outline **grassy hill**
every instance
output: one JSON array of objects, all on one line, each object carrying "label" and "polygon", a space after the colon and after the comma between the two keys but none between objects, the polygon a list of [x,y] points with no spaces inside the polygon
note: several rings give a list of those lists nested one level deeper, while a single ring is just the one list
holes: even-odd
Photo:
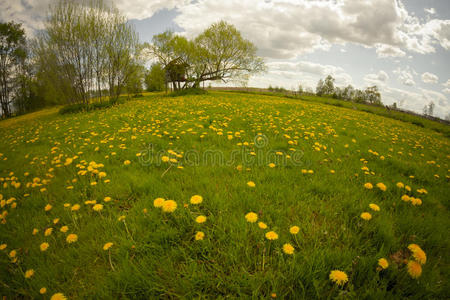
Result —
[{"label": "grassy hill", "polygon": [[[359,110],[322,104],[328,99],[301,100],[250,94],[212,92],[207,95],[176,97],[150,95],[105,109],[82,113],[60,115],[53,110],[0,122],[0,195],[1,204],[0,245],[0,290],[2,295],[29,298],[47,298],[60,292],[69,298],[117,299],[122,298],[333,298],[445,298],[449,296],[449,188],[450,141],[444,132],[381,116]],[[346,273],[332,273],[335,269]]]}]

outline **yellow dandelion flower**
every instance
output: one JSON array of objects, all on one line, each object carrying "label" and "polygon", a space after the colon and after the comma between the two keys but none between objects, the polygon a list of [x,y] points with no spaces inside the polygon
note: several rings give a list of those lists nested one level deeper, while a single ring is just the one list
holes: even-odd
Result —
[{"label": "yellow dandelion flower", "polygon": [[421,266],[418,262],[414,261],[409,261],[407,265],[407,270],[410,276],[414,279],[416,279],[421,276],[422,271],[422,267]]},{"label": "yellow dandelion flower", "polygon": [[16,250],[12,250],[11,252],[10,250],[9,257],[12,258],[16,257],[17,253],[17,251]]},{"label": "yellow dandelion flower", "polygon": [[7,245],[8,244],[1,244],[0,246],[0,250],[2,250],[6,249]]},{"label": "yellow dandelion flower", "polygon": [[372,217],[372,215],[371,214],[367,212],[363,212],[360,217],[365,220],[367,221],[371,219]]},{"label": "yellow dandelion flower", "polygon": [[158,208],[162,207],[165,200],[166,199],[160,198],[156,198],[153,203],[155,205],[153,206]]},{"label": "yellow dandelion flower", "polygon": [[247,184],[248,186],[253,188],[254,187],[256,186],[254,182],[252,181],[251,181],[247,182]]},{"label": "yellow dandelion flower", "polygon": [[407,185],[406,184],[405,189],[409,192],[411,192],[411,187]]},{"label": "yellow dandelion flower", "polygon": [[103,247],[104,252],[105,251],[111,248],[114,244],[111,242],[107,242],[109,243],[105,243]]},{"label": "yellow dandelion flower", "polygon": [[66,239],[67,243],[72,243],[77,241],[78,240],[78,236],[75,234],[69,234]]},{"label": "yellow dandelion flower", "polygon": [[126,160],[122,163],[125,165],[130,165],[131,163],[131,161],[130,160]]},{"label": "yellow dandelion flower", "polygon": [[409,196],[405,194],[401,197],[401,200],[407,202],[411,200]]},{"label": "yellow dandelion flower", "polygon": [[206,218],[207,220],[206,216],[200,215],[202,216],[198,216],[195,220],[196,222],[200,224],[206,222]]},{"label": "yellow dandelion flower", "polygon": [[298,234],[300,230],[301,229],[297,226],[292,226],[289,231],[290,231],[291,234]]},{"label": "yellow dandelion flower", "polygon": [[282,248],[284,253],[290,255],[292,255],[294,252],[294,247],[289,243],[285,243],[287,244],[284,244]]},{"label": "yellow dandelion flower", "polygon": [[60,229],[61,232],[66,233],[68,230],[69,229],[68,226],[62,226]]},{"label": "yellow dandelion flower", "polygon": [[32,234],[32,235],[36,235],[39,231],[38,229],[34,228]]},{"label": "yellow dandelion flower", "polygon": [[162,207],[163,212],[170,212],[170,213],[175,211],[177,207],[177,203],[173,200],[166,200],[168,201],[164,201]]},{"label": "yellow dandelion flower", "polygon": [[419,198],[410,197],[411,204],[415,206],[419,205],[419,207],[422,203],[422,200]]},{"label": "yellow dandelion flower", "polygon": [[163,162],[167,162],[171,159],[167,156],[162,156],[161,159]]},{"label": "yellow dandelion flower", "polygon": [[110,202],[112,200],[111,197],[104,197],[104,202]]},{"label": "yellow dandelion flower", "polygon": [[381,183],[377,183],[376,186],[382,191],[386,191],[387,189],[386,185],[384,185],[384,184],[380,182]]},{"label": "yellow dandelion flower", "polygon": [[78,211],[80,209],[80,205],[78,204],[76,204],[72,206],[71,209],[73,211]]},{"label": "yellow dandelion flower", "polygon": [[380,258],[378,261],[378,265],[383,269],[384,269],[388,268],[389,264],[387,260],[384,258]]},{"label": "yellow dandelion flower", "polygon": [[268,226],[264,223],[263,222],[259,222],[258,225],[259,228],[263,229],[267,229]]},{"label": "yellow dandelion flower", "polygon": [[276,165],[274,163],[270,163],[267,165],[271,168],[274,168]]},{"label": "yellow dandelion flower", "polygon": [[96,204],[93,206],[93,210],[98,212],[102,210],[103,209],[103,205],[101,204]]},{"label": "yellow dandelion flower", "polygon": [[257,214],[253,212],[250,212],[245,215],[245,220],[246,218],[247,222],[254,223],[257,221],[258,217],[258,215]]},{"label": "yellow dandelion flower", "polygon": [[195,195],[190,198],[190,203],[193,204],[198,204],[202,203],[203,199],[203,197],[199,195]]},{"label": "yellow dandelion flower", "polygon": [[278,239],[278,235],[277,233],[273,231],[270,231],[266,233],[265,236],[268,240],[274,240]]},{"label": "yellow dandelion flower", "polygon": [[368,182],[369,183],[365,183],[364,186],[366,189],[373,189],[373,185],[372,184]]},{"label": "yellow dandelion flower", "polygon": [[44,233],[45,236],[50,236],[52,234],[53,230],[53,228],[47,228]]},{"label": "yellow dandelion flower", "polygon": [[45,209],[46,212],[51,210],[52,209],[52,205],[48,204],[47,204],[44,209]]},{"label": "yellow dandelion flower", "polygon": [[39,291],[40,294],[45,294],[47,291],[48,290],[44,287],[42,287]]},{"label": "yellow dandelion flower", "polygon": [[203,240],[205,235],[203,232],[199,231],[198,231],[195,236],[195,240]]},{"label": "yellow dandelion flower", "polygon": [[415,244],[410,244],[408,247],[409,250],[413,252],[421,249],[419,245]]},{"label": "yellow dandelion flower", "polygon": [[374,211],[380,211],[380,207],[378,205],[371,203],[370,205],[369,203],[369,207]]},{"label": "yellow dandelion flower", "polygon": [[49,248],[49,244],[47,242],[43,242],[42,244],[41,242],[40,249],[41,251],[45,251]]},{"label": "yellow dandelion flower", "polygon": [[408,248],[412,253],[413,258],[419,263],[423,265],[424,264],[425,264],[427,259],[426,254],[417,244],[410,244],[408,247]]},{"label": "yellow dandelion flower", "polygon": [[55,293],[55,295],[54,293],[50,299],[51,300],[67,300],[67,298],[63,295],[65,294],[59,293]]},{"label": "yellow dandelion flower", "polygon": [[26,271],[25,274],[25,278],[27,278],[27,279],[33,276],[34,274],[34,270],[32,269],[30,269]]},{"label": "yellow dandelion flower", "polygon": [[347,281],[348,283],[348,277],[346,273],[342,271],[338,270],[334,270],[332,271],[331,271],[329,276],[330,280],[337,284],[338,285],[344,285]]},{"label": "yellow dandelion flower", "polygon": [[124,221],[126,218],[127,217],[123,215],[119,217],[118,220],[119,221]]},{"label": "yellow dandelion flower", "polygon": [[404,184],[401,182],[397,182],[396,186],[399,188],[404,188]]}]

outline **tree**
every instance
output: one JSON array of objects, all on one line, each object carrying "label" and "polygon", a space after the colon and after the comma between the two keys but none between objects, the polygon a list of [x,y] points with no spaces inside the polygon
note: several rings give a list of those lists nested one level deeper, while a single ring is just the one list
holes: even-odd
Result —
[{"label": "tree", "polygon": [[156,63],[152,65],[150,69],[147,73],[145,77],[145,83],[147,91],[151,92],[156,91],[163,91],[165,87],[165,72],[162,67],[160,63]]},{"label": "tree", "polygon": [[141,94],[143,90],[142,85],[143,87],[144,76],[145,72],[145,68],[144,66],[139,64],[135,64],[132,68],[132,71],[128,78],[125,85],[125,89],[128,95],[132,95],[135,96]]},{"label": "tree", "polygon": [[434,108],[435,106],[434,102],[431,101],[428,106],[428,114],[429,116],[433,116],[434,112]]},{"label": "tree", "polygon": [[320,79],[318,82],[316,89],[316,93],[318,96],[325,95],[333,95],[334,91],[335,91],[334,84],[335,79],[330,75],[328,75],[325,79],[325,80]]},{"label": "tree", "polygon": [[378,92],[378,87],[374,85],[375,86],[367,87],[366,89],[364,93],[365,93],[365,100],[371,104],[378,104],[378,105],[382,104],[381,101],[381,95],[379,91]]},{"label": "tree", "polygon": [[334,91],[334,83],[335,79],[330,75],[329,75],[325,78],[323,86],[323,94],[328,95],[332,95]]},{"label": "tree", "polygon": [[347,85],[349,86],[345,87],[342,93],[342,98],[346,100],[352,100],[355,92],[355,90],[352,85]]},{"label": "tree", "polygon": [[319,96],[323,95],[324,93],[324,81],[321,79],[320,79],[317,84],[316,90],[316,94]]},{"label": "tree", "polygon": [[25,52],[26,44],[25,33],[20,24],[12,22],[0,23],[0,103],[2,116],[8,117],[11,116],[11,104],[13,100],[13,96],[16,82],[15,78],[16,78],[20,66],[26,58],[26,50]]},{"label": "tree", "polygon": [[[45,30],[39,37],[34,47],[39,65],[39,75],[45,78],[45,82],[53,82],[54,94],[61,95],[69,102],[75,102],[88,103],[93,95],[102,96],[102,91],[106,88],[111,98],[117,98],[124,89],[128,80],[132,78],[135,67],[139,62],[139,51],[137,34],[127,20],[115,7],[106,5],[101,0],[87,1],[71,1],[63,0],[51,8],[49,17],[45,25]],[[56,75],[57,81],[52,80]]]},{"label": "tree", "polygon": [[171,82],[175,90],[192,87],[199,87],[201,82],[222,80],[224,82],[231,80],[246,80],[251,75],[265,70],[264,61],[256,55],[256,47],[249,41],[243,38],[240,33],[234,26],[222,21],[213,24],[193,40],[189,40],[184,37],[174,35],[173,32],[167,31],[153,37],[153,45],[148,45],[153,56],[157,58],[159,62],[164,69],[169,82]]},{"label": "tree", "polygon": [[423,110],[423,114],[425,115],[432,116],[434,112],[434,109],[435,105],[433,101],[430,101],[429,104],[424,106]]}]

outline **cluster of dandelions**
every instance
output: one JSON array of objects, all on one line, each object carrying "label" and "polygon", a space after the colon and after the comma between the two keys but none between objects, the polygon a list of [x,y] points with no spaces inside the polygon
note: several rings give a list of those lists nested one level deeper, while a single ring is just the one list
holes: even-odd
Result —
[{"label": "cluster of dandelions", "polygon": [[[295,251],[295,247],[290,243],[284,243],[282,246],[282,250],[285,254],[289,255],[293,255]],[[249,223],[256,223],[258,220],[258,215],[254,212],[248,212],[245,216],[246,221]],[[279,236],[276,232],[272,230],[269,230],[265,232],[265,238],[270,241],[278,240]],[[290,234],[295,236],[299,233],[300,229],[298,226],[291,226],[289,230]],[[265,223],[261,221],[260,220],[257,224],[260,229],[264,230],[268,229],[268,225]]]},{"label": "cluster of dandelions", "polygon": [[[158,197],[160,198],[156,198],[153,202],[154,207],[159,208],[165,213],[173,213],[177,208],[177,203],[173,200],[166,200],[163,198]],[[196,206],[200,205],[203,201],[203,197],[200,195],[193,195],[190,199],[190,204]],[[195,218],[195,222],[198,224],[202,224],[206,222],[208,218],[204,215],[199,215]],[[203,240],[206,234],[202,231],[197,231],[194,237],[196,241]],[[187,203],[184,207],[188,207]]]}]

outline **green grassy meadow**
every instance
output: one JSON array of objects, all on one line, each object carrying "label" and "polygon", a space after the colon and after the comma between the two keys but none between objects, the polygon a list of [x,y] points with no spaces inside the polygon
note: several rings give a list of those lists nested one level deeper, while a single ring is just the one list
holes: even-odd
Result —
[{"label": "green grassy meadow", "polygon": [[[444,133],[371,113],[317,102],[262,95],[219,92],[211,92],[206,95],[175,97],[152,94],[105,109],[73,114],[41,113],[0,122],[0,198],[1,202],[0,247],[0,294],[12,298],[50,299],[57,292],[70,299],[172,299],[181,298],[328,299],[332,298],[353,299],[442,299],[450,297],[449,218],[450,139]],[[338,284],[329,278],[332,270],[344,271],[349,280]],[[422,258],[407,247],[417,244],[423,251]],[[190,202],[193,195],[200,195],[204,201],[196,205]],[[153,206],[156,198],[166,199],[162,208]],[[270,240],[265,235],[273,230],[279,238]],[[382,257],[389,263],[386,269],[377,264]],[[415,276],[408,272],[410,263],[415,263]],[[363,212],[370,213],[370,221],[360,217]],[[203,223],[196,222],[198,215],[207,217]],[[290,233],[293,226],[299,226],[299,233]],[[381,209],[373,210],[368,204],[376,204]],[[42,243],[48,243],[48,248],[42,252]]]}]

